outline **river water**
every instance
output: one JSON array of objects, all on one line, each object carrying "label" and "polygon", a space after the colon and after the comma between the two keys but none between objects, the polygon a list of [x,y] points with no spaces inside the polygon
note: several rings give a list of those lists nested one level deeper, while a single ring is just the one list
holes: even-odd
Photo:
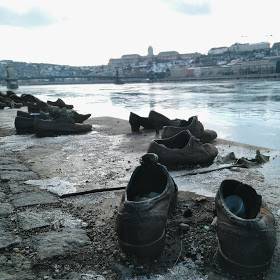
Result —
[{"label": "river water", "polygon": [[206,128],[213,129],[217,131],[220,138],[271,148],[280,149],[280,81],[266,81],[256,80],[254,81],[231,81],[213,82],[203,81],[172,83],[147,83],[118,85],[108,84],[78,85],[21,86],[17,93],[30,93],[44,100],[55,100],[59,97],[69,104],[73,104],[78,111],[84,113],[92,113],[92,117],[103,116],[109,116],[128,119],[130,110],[146,117],[151,109],[156,110],[171,118],[187,118],[193,115],[197,115]]}]

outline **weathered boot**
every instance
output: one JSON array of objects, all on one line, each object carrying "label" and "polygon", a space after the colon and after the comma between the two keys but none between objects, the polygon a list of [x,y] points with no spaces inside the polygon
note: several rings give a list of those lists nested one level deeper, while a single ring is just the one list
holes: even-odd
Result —
[{"label": "weathered boot", "polygon": [[177,134],[182,131],[187,130],[189,130],[193,136],[200,139],[202,143],[209,143],[213,141],[213,140],[217,138],[217,134],[215,131],[211,130],[205,130],[203,124],[199,121],[197,116],[193,116],[188,119],[188,121],[182,119],[178,125],[172,125],[163,127],[162,133],[161,135],[162,139],[171,137]]},{"label": "weathered boot", "polygon": [[17,111],[17,115],[15,119],[15,127],[18,134],[34,133],[34,120],[37,119],[42,119],[44,120],[49,119],[49,115],[45,113],[29,113],[21,111]]},{"label": "weathered boot", "polygon": [[158,130],[162,128],[164,126],[166,126],[170,124],[170,119],[159,113],[155,111],[151,110],[149,114],[148,118],[154,129]]},{"label": "weathered boot", "polygon": [[59,135],[80,134],[90,132],[92,129],[92,125],[86,124],[82,124],[52,120],[46,120],[34,119],[34,130],[36,134],[36,136],[40,137],[53,136]]},{"label": "weathered boot", "polygon": [[75,123],[82,123],[86,120],[91,117],[91,114],[80,114],[73,110],[73,116]]},{"label": "weathered boot", "polygon": [[172,137],[164,139],[153,140],[148,148],[148,152],[157,154],[159,157],[159,162],[171,168],[179,166],[189,165],[204,164],[208,164],[212,163],[218,152],[217,148],[211,144],[203,144],[187,130],[185,130]]},{"label": "weathered boot", "polygon": [[141,126],[145,129],[153,129],[154,127],[148,118],[142,117],[134,113],[130,112],[129,121],[131,127],[131,131],[134,132],[139,132]]},{"label": "weathered boot", "polygon": [[255,273],[263,271],[269,267],[276,243],[275,221],[273,215],[262,203],[262,199],[251,186],[235,180],[224,180],[221,184],[216,196],[215,200],[217,219],[217,227],[216,227],[219,244],[219,256],[222,263],[228,269],[233,272],[248,273]]},{"label": "weathered boot", "polygon": [[166,225],[168,215],[175,207],[177,195],[177,187],[172,178],[165,167],[157,162],[158,157],[154,154],[147,154],[142,157],[141,165],[136,168],[132,175],[121,201],[116,220],[116,230],[120,246],[125,252],[134,254],[140,257],[153,258],[161,254],[165,245]]},{"label": "weathered boot", "polygon": [[74,106],[73,105],[69,105],[65,103],[62,99],[58,98],[55,102],[49,101],[47,101],[47,104],[52,106],[56,106],[60,108],[73,109]]},{"label": "weathered boot", "polygon": [[203,135],[204,129],[204,128],[202,124],[198,119],[197,116],[193,116],[189,118],[187,122],[186,120],[181,120],[178,126],[166,126],[163,128],[162,135],[162,139],[171,137],[177,134],[182,131],[187,130],[189,130],[194,137],[199,138]]}]

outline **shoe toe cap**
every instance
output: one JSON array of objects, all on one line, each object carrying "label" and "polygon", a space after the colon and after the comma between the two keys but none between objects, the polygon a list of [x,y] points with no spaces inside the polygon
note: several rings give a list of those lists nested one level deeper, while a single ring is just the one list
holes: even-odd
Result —
[{"label": "shoe toe cap", "polygon": [[204,146],[204,148],[207,152],[209,156],[209,157],[212,161],[218,154],[218,150],[214,145],[207,143],[202,145]]},{"label": "shoe toe cap", "polygon": [[216,131],[212,130],[205,129],[201,137],[201,141],[204,143],[209,143],[216,139],[217,138],[217,134]]}]

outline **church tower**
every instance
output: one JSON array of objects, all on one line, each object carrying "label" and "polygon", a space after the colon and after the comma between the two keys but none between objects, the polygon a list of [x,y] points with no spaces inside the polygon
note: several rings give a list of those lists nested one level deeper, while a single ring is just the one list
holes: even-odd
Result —
[{"label": "church tower", "polygon": [[153,57],[154,56],[153,51],[153,50],[152,46],[149,46],[148,49],[148,57]]}]

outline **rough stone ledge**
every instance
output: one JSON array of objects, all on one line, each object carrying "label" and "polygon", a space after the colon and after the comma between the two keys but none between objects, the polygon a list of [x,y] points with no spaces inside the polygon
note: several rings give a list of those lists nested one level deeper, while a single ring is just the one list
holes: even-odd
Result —
[{"label": "rough stone ledge", "polygon": [[56,196],[49,193],[47,192],[40,191],[36,192],[27,192],[16,194],[12,197],[12,203],[16,208],[21,207],[36,205],[45,204],[53,204],[58,202],[59,201],[57,197]]},{"label": "rough stone ledge", "polygon": [[7,203],[0,203],[0,217],[5,217],[9,215],[13,212],[14,208],[11,204]]},{"label": "rough stone ledge", "polygon": [[38,179],[38,175],[31,171],[17,171],[13,170],[15,171],[1,171],[0,177],[0,181],[4,182],[15,181],[24,181],[34,179]]},{"label": "rough stone ledge", "polygon": [[26,185],[22,183],[12,182],[14,183],[10,183],[9,186],[10,192],[13,194],[15,194],[27,192],[34,192],[39,191],[39,187],[34,186],[30,185]]},{"label": "rough stone ledge", "polygon": [[16,164],[7,164],[1,165],[1,161],[0,163],[0,170],[3,171],[29,171],[29,169],[25,166],[24,165],[15,163]]},{"label": "rough stone ledge", "polygon": [[83,247],[90,244],[90,240],[86,233],[86,231],[82,229],[66,229],[60,232],[49,232],[40,234],[32,238],[32,244],[34,244],[34,248],[37,253],[38,261],[52,258],[58,256],[68,255],[74,252],[76,253]]},{"label": "rough stone ledge", "polygon": [[34,209],[28,209],[28,210],[21,212],[17,214],[17,222],[20,228],[25,231],[46,227],[50,227],[58,229],[63,228],[85,228],[88,224],[82,221],[82,220],[72,216],[72,215],[62,211],[61,209],[39,210],[34,211]]},{"label": "rough stone ledge", "polygon": [[6,221],[2,219],[0,219],[0,249],[4,249],[9,247],[20,243],[21,242],[21,238],[17,236],[13,233],[10,230]]}]

